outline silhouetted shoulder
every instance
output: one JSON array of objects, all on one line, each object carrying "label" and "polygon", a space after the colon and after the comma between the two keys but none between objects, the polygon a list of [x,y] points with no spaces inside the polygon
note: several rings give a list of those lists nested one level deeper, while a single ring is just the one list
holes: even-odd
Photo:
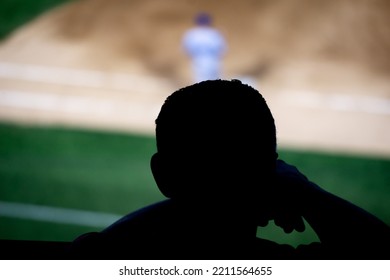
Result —
[{"label": "silhouetted shoulder", "polygon": [[101,232],[87,233],[74,241],[74,257],[92,259],[223,259],[302,259],[310,257],[322,258],[320,247],[315,245],[304,246],[296,249],[289,245],[274,242],[256,237],[242,242],[239,247],[228,239],[219,236],[218,240],[198,238],[199,232],[193,219],[188,220],[188,215],[196,215],[192,213],[188,213],[181,203],[169,199],[146,207],[125,216]]}]

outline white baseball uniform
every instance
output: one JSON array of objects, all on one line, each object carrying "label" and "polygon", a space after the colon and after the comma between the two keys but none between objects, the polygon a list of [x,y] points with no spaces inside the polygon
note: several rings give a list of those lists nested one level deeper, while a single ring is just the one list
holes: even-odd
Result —
[{"label": "white baseball uniform", "polygon": [[186,32],[183,38],[183,45],[184,49],[191,59],[195,82],[199,82],[205,80],[211,80],[220,78],[221,72],[221,59],[226,50],[226,42],[220,32],[213,28],[208,26],[198,26],[200,27],[195,27]]}]

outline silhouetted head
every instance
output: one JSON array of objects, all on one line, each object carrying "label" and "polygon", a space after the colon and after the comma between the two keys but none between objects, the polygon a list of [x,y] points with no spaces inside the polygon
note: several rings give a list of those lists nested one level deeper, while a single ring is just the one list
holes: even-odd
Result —
[{"label": "silhouetted head", "polygon": [[274,171],[276,158],[276,133],[274,120],[265,100],[257,90],[236,80],[214,80],[205,81],[180,89],[168,97],[163,105],[156,121],[156,130],[157,152],[152,159],[152,169],[157,183],[161,190],[166,196],[176,198],[189,198],[221,200],[234,198],[238,201],[242,201],[260,191],[267,177]]}]

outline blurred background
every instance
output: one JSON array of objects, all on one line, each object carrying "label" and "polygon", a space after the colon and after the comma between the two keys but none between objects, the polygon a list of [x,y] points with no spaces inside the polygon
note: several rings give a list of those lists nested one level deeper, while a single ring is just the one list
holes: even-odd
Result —
[{"label": "blurred background", "polygon": [[[69,241],[87,231],[100,230],[122,215],[163,198],[157,189],[149,170],[149,160],[154,151],[154,121],[165,98],[175,90],[192,82],[190,63],[181,46],[182,35],[193,26],[193,17],[201,11],[212,15],[214,25],[226,38],[228,50],[222,62],[224,79],[240,79],[258,89],[265,97],[275,117],[281,157],[296,165],[314,181],[326,189],[361,206],[390,224],[390,29],[390,2],[383,0],[248,0],[238,1],[110,0],[1,0],[0,8],[0,238]],[[317,240],[311,230],[301,234],[284,235],[282,231],[271,225],[259,231],[259,235],[292,244]]]}]

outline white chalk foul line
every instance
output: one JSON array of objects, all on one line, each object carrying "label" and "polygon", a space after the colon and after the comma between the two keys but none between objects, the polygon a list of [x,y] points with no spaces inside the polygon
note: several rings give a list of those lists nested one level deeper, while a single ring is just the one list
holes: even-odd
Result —
[{"label": "white chalk foul line", "polygon": [[63,95],[45,92],[33,92],[25,91],[0,89],[0,106],[21,109],[29,109],[47,111],[59,113],[67,113],[72,114],[74,113],[87,115],[92,114],[104,115],[108,116],[122,112],[129,116],[133,115],[148,116],[156,116],[160,108],[160,104],[148,104],[140,102],[136,102],[126,103],[113,100],[115,99],[105,98],[97,98],[92,96],[86,97],[81,96]]},{"label": "white chalk foul line", "polygon": [[285,104],[294,105],[311,108],[321,108],[335,111],[356,112],[384,115],[390,115],[390,99],[388,98],[357,95],[339,94],[331,93],[325,94],[312,91],[286,91],[288,90],[279,92],[279,97]]},{"label": "white chalk foul line", "polygon": [[122,217],[121,216],[113,214],[93,212],[89,211],[69,209],[37,205],[20,203],[0,201],[0,216],[6,217],[27,219],[32,220],[67,224],[96,227],[106,227]]},{"label": "white chalk foul line", "polygon": [[87,114],[96,111],[102,113],[111,113],[115,111],[113,100],[104,100],[91,97],[80,97],[61,95],[53,93],[45,93],[41,92],[37,93],[25,91],[7,90],[0,89],[0,105],[3,106],[24,109],[33,109],[58,112],[79,113],[83,113]]},{"label": "white chalk foul line", "polygon": [[[107,88],[117,90],[125,90],[131,92],[154,93],[159,92],[164,88],[170,88],[168,81],[164,79],[148,76],[109,72],[66,68],[47,66],[4,62],[0,62],[0,78],[8,78],[12,79],[56,84],[63,85],[80,86],[96,88]],[[278,92],[280,102],[289,105],[295,105],[305,107],[320,108],[337,111],[358,112],[373,114],[390,115],[390,99],[386,98],[369,96],[360,96],[338,93],[320,93],[313,91],[301,91],[287,90]],[[43,94],[30,96],[18,91],[2,90],[0,104],[22,108],[24,107],[49,110],[61,110],[72,112],[84,112],[89,109],[95,111],[111,113],[116,110],[108,100],[100,101],[84,97],[76,97],[65,99],[61,99],[57,96],[48,96],[51,94]]]},{"label": "white chalk foul line", "polygon": [[23,80],[27,81],[49,83],[63,85],[77,86],[97,88],[107,88],[115,90],[119,90],[134,91],[146,93],[154,93],[163,87],[167,87],[168,83],[165,79],[148,76],[129,74],[114,72],[108,72],[89,70],[65,68],[48,66],[25,64],[2,62],[0,62],[0,77],[5,78]]}]

